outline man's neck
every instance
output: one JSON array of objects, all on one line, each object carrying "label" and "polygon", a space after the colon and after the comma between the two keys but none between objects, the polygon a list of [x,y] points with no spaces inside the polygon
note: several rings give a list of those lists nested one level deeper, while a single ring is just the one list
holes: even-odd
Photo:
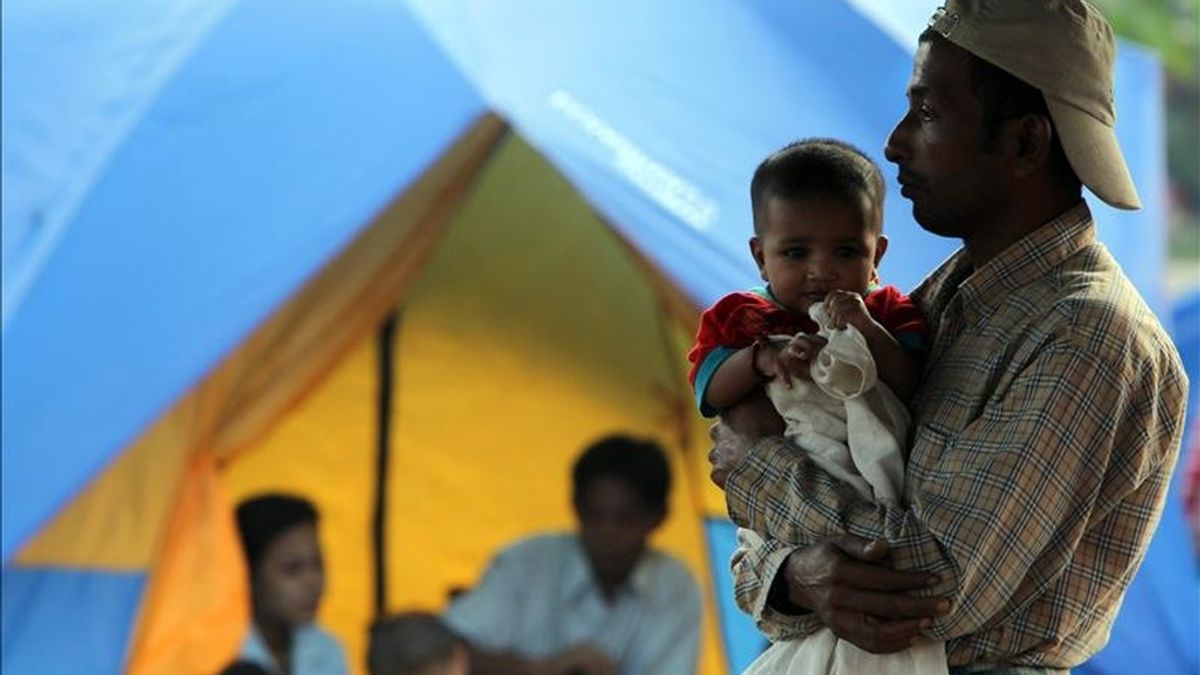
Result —
[{"label": "man's neck", "polygon": [[627,573],[623,575],[596,575],[596,581],[603,597],[607,603],[612,604],[620,591],[628,582],[631,575]]},{"label": "man's neck", "polygon": [[964,239],[964,247],[973,267],[977,269],[994,259],[1011,246],[1046,224],[1078,205],[1080,201],[1080,196],[1071,196],[1052,200],[1018,200],[1013,208],[1007,214],[1002,214],[972,237]]}]

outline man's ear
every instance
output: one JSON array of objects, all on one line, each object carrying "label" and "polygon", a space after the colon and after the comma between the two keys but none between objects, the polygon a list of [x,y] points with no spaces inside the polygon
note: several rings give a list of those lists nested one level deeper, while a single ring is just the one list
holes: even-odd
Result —
[{"label": "man's ear", "polygon": [[768,281],[765,268],[764,252],[761,240],[756,236],[750,238],[749,243],[749,247],[753,258],[760,272],[760,275],[764,282]]},{"label": "man's ear", "polygon": [[880,234],[877,239],[873,265],[877,270],[883,258],[888,246],[888,239],[886,235]]},{"label": "man's ear", "polygon": [[1011,131],[1014,135],[1014,170],[1017,177],[1027,177],[1049,163],[1050,151],[1054,133],[1051,122],[1048,117],[1038,114],[1029,114],[1011,122],[1016,126]]}]

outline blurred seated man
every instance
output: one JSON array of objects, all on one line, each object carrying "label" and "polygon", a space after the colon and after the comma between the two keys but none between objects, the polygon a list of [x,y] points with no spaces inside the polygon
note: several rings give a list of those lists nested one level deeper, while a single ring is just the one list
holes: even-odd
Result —
[{"label": "blurred seated man", "polygon": [[468,675],[468,657],[465,643],[434,615],[417,612],[409,612],[382,619],[376,622],[371,629],[367,660],[368,675]]},{"label": "blurred seated man", "polygon": [[444,619],[470,643],[472,675],[694,675],[698,656],[701,609],[699,588],[682,563],[665,553],[648,549],[646,540],[665,520],[671,475],[664,454],[656,443],[614,435],[594,443],[577,461],[573,470],[573,504],[579,523],[579,532],[540,535],[522,540],[501,551],[490,563],[478,587],[454,600]]}]

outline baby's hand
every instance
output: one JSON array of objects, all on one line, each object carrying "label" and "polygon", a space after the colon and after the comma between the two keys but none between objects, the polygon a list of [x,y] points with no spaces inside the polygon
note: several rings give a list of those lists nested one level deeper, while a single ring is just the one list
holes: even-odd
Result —
[{"label": "baby's hand", "polygon": [[818,335],[799,333],[792,338],[780,351],[778,360],[779,366],[785,385],[790,385],[787,378],[792,377],[805,380],[811,380],[810,363],[824,346],[827,341]]},{"label": "baby's hand", "polygon": [[770,379],[777,377],[781,373],[780,358],[781,344],[776,342],[764,341],[755,345],[752,356],[754,369],[758,373]]},{"label": "baby's hand", "polygon": [[860,294],[843,290],[834,290],[827,295],[824,301],[825,310],[829,315],[834,328],[842,329],[851,325],[864,332],[867,326],[872,320],[866,307],[863,298]]}]

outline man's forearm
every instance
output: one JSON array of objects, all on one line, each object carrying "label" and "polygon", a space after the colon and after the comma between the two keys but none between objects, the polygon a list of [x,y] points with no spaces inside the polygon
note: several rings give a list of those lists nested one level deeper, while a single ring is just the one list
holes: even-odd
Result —
[{"label": "man's forearm", "polygon": [[795,604],[789,597],[789,589],[786,578],[785,571],[787,563],[787,557],[774,569],[772,579],[763,579],[764,583],[770,583],[766,603],[768,608],[787,616],[800,616],[810,613],[810,609]]},{"label": "man's forearm", "polygon": [[[791,546],[804,546],[849,533],[869,539],[885,538],[885,519],[876,504],[862,498],[852,487],[827,473],[795,446],[782,438],[767,437],[757,442],[744,460],[730,472],[726,487],[727,506],[731,519],[739,525]],[[859,511],[863,517],[854,517]]]}]

